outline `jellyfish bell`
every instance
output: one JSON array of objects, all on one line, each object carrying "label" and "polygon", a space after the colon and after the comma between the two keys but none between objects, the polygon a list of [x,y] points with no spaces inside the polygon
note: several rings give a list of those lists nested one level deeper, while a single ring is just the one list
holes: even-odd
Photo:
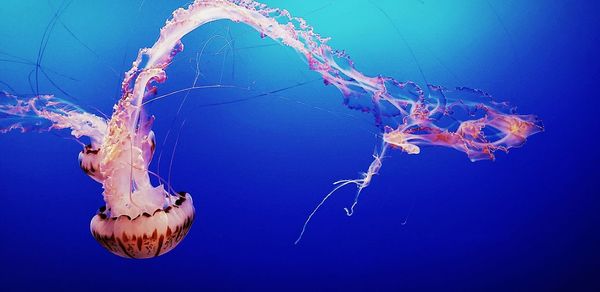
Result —
[{"label": "jellyfish bell", "polygon": [[97,241],[105,248],[111,252],[122,257],[139,259],[156,257],[168,252],[177,246],[185,237],[189,231],[193,222],[195,213],[191,196],[186,193],[182,192],[177,195],[168,195],[166,207],[159,208],[150,213],[144,212],[133,218],[128,215],[111,216],[111,210],[105,206],[101,207],[98,212],[92,219],[90,226],[92,234]]}]

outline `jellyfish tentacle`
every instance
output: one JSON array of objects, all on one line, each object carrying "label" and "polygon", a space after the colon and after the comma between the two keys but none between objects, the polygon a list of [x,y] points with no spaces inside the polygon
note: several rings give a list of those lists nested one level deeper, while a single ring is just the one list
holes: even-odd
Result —
[{"label": "jellyfish tentacle", "polygon": [[[200,59],[204,54],[204,52],[209,43],[214,39],[222,36],[218,35],[214,35],[207,39],[204,43],[201,49],[196,55],[196,70],[194,80],[191,87],[185,89],[174,91],[177,93],[182,91],[186,91],[186,94],[180,105],[174,118],[173,118],[165,136],[163,140],[161,150],[158,157],[157,168],[157,173],[160,174],[160,169],[162,158],[163,152],[176,120],[179,115],[188,96],[192,89],[202,88],[204,86],[197,87],[196,83],[200,75],[200,69],[199,67]],[[142,106],[157,99],[161,99],[171,94],[167,94],[165,95],[159,96],[149,100],[142,103]],[[214,88],[219,88],[222,86],[218,84]]]},{"label": "jellyfish tentacle", "polygon": [[373,154],[374,159],[369,166],[367,172],[362,174],[362,178],[356,179],[347,179],[339,180],[333,183],[336,187],[326,195],[312,211],[304,222],[299,236],[294,243],[297,245],[300,241],[306,230],[308,225],[312,218],[325,202],[337,191],[343,187],[350,184],[355,184],[358,189],[353,202],[350,208],[344,208],[347,216],[352,216],[356,205],[358,204],[358,200],[363,189],[368,187],[374,175],[377,175],[382,165],[383,158],[385,155],[386,150],[388,146],[384,143],[380,154]]},{"label": "jellyfish tentacle", "polygon": [[21,98],[6,92],[0,92],[0,132],[6,132],[17,129],[23,132],[32,131],[44,131],[66,129],[71,129],[71,135],[77,138],[85,136],[90,138],[92,145],[96,146],[100,145],[107,132],[107,127],[106,120],[93,114],[89,113],[66,101],[56,98],[51,95],[44,95],[27,98]]},{"label": "jellyfish tentacle", "polygon": [[168,178],[168,185],[171,185],[171,177],[173,165],[174,159],[175,161],[175,156],[181,133],[185,124],[186,120],[184,120],[181,124],[176,138],[175,143],[173,147],[171,158],[169,163]]},{"label": "jellyfish tentacle", "polygon": [[370,165],[366,173],[363,173],[363,178],[352,181],[357,185],[358,189],[353,202],[350,208],[344,208],[347,216],[352,216],[354,213],[354,209],[357,204],[362,191],[364,189],[369,186],[372,180],[373,176],[378,174],[381,168],[383,163],[383,159],[388,146],[384,141],[383,145],[382,150],[380,154],[375,153],[373,156],[374,159]]},{"label": "jellyfish tentacle", "polygon": [[352,183],[356,183],[353,181],[348,180],[346,181],[338,181],[333,184],[337,186],[325,196],[323,198],[317,205],[309,215],[303,225],[300,233],[298,237],[294,243],[296,245],[299,243],[303,236],[305,232],[308,225],[312,218],[321,207],[336,191],[345,186]]}]

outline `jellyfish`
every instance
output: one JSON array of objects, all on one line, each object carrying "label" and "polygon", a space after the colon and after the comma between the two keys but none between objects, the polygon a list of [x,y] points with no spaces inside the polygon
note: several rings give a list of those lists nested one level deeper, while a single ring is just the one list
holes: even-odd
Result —
[{"label": "jellyfish", "polygon": [[161,185],[153,187],[150,181],[148,167],[155,149],[154,133],[150,130],[153,118],[144,118],[144,123],[129,123],[131,110],[116,106],[115,114],[110,120],[88,113],[69,103],[49,95],[38,96],[25,100],[4,92],[0,108],[7,121],[6,115],[19,117],[19,122],[3,128],[3,131],[18,130],[24,131],[69,129],[75,138],[88,137],[91,142],[84,146],[78,157],[81,169],[94,180],[102,184],[104,190],[103,194],[106,205],[101,207],[91,221],[91,233],[100,244],[111,252],[120,256],[132,258],[150,258],[166,253],[175,247],[187,234],[194,219],[194,210],[192,197],[184,192],[169,192]]},{"label": "jellyfish", "polygon": [[[411,81],[401,82],[383,75],[368,76],[360,72],[347,54],[328,45],[329,39],[318,34],[304,19],[292,16],[287,10],[274,8],[249,0],[196,0],[187,7],[177,9],[161,29],[158,39],[151,47],[141,48],[130,69],[125,74],[121,86],[122,94],[109,118],[99,117],[69,102],[50,95],[40,95],[29,98],[18,97],[7,92],[0,94],[0,131],[42,131],[68,129],[75,138],[87,137],[90,141],[78,155],[81,169],[94,180],[102,185],[105,204],[92,219],[90,226],[92,235],[104,248],[117,255],[130,258],[151,258],[167,253],[178,245],[190,230],[195,214],[192,197],[189,193],[175,191],[149,168],[156,146],[152,125],[156,118],[146,112],[145,106],[156,94],[158,85],[167,79],[166,71],[173,58],[184,49],[182,38],[190,32],[207,23],[219,20],[227,20],[247,25],[255,29],[262,38],[268,37],[304,56],[308,69],[320,75],[325,86],[334,86],[340,91],[344,105],[349,109],[371,114],[374,119],[374,127],[380,131],[381,144],[366,172],[360,178],[340,180],[309,215],[296,242],[301,239],[310,220],[329,197],[344,186],[355,185],[357,190],[353,203],[345,210],[348,217],[353,214],[360,195],[382,168],[384,156],[391,149],[414,155],[419,154],[423,145],[444,146],[463,152],[473,161],[495,158],[494,152],[522,146],[528,137],[543,130],[542,122],[535,115],[519,115],[507,102],[499,102],[482,90],[460,87],[451,89],[429,84],[424,88]],[[158,177],[158,186],[153,185],[150,175]]]}]

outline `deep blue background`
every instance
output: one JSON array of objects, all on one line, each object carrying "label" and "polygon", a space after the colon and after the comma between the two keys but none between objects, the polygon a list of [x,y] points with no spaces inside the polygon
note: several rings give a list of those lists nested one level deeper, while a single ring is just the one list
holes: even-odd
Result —
[{"label": "deep blue background", "polygon": [[[330,45],[348,51],[361,71],[371,75],[381,74],[424,84],[418,65],[432,84],[478,87],[518,106],[521,113],[535,113],[543,119],[547,131],[531,137],[525,146],[495,160],[471,163],[464,154],[449,149],[425,148],[417,157],[391,151],[379,175],[364,193],[354,217],[346,217],[342,209],[351,203],[353,193],[349,188],[333,197],[314,218],[300,246],[292,245],[306,216],[337,179],[352,178],[367,168],[377,141],[371,117],[344,109],[338,92],[318,81],[268,96],[226,105],[205,106],[212,103],[247,97],[318,78],[295,52],[264,39],[244,25],[221,21],[199,29],[183,39],[186,47],[168,70],[169,80],[159,88],[161,94],[192,85],[199,50],[211,39],[200,59],[200,84],[231,84],[248,89],[193,91],[180,115],[176,115],[182,93],[152,104],[150,111],[158,117],[155,126],[162,158],[160,172],[166,178],[177,132],[181,132],[170,179],[176,189],[192,192],[198,216],[189,236],[174,251],[153,260],[125,260],[109,254],[94,241],[89,231],[89,220],[102,202],[101,187],[84,175],[76,164],[80,146],[63,134],[12,133],[0,136],[0,190],[3,200],[0,215],[0,286],[3,290],[62,289],[107,291],[128,289],[283,290],[336,290],[531,291],[535,290],[592,291],[600,287],[598,133],[599,38],[597,1],[475,1],[376,1],[270,1],[265,2],[306,18],[322,35],[334,37]],[[169,14],[187,1],[75,1],[62,12],[50,33],[40,65],[59,88],[40,76],[40,91],[73,100],[88,110],[109,113],[118,96],[122,72],[127,71],[139,48],[152,45]],[[4,0],[0,7],[0,87],[24,94],[32,93],[27,79],[36,61],[44,32],[62,2],[58,1]]]}]

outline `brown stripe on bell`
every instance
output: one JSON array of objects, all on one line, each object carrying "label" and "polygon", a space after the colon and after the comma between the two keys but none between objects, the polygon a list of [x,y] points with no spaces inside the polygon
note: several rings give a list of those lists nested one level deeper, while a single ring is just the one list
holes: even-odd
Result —
[{"label": "brown stripe on bell", "polygon": [[91,232],[95,239],[105,248],[111,252],[122,257],[142,259],[155,257],[167,253],[178,245],[188,233],[194,220],[195,212],[191,196],[186,193],[180,193],[172,198],[173,203],[162,209],[158,209],[151,214],[143,213],[134,218],[124,215],[117,217],[108,216],[106,207],[100,208],[98,214],[93,217],[91,223]]}]

